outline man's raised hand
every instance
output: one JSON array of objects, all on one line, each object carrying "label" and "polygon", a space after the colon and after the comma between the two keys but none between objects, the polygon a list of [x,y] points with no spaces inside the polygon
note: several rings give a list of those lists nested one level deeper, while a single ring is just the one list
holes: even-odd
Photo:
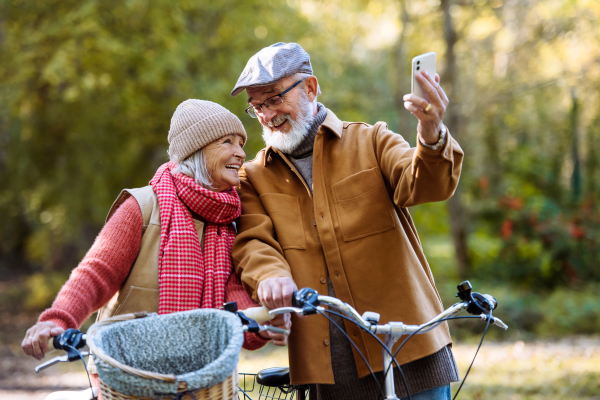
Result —
[{"label": "man's raised hand", "polygon": [[427,100],[413,94],[408,94],[403,97],[405,108],[418,118],[419,121],[417,129],[424,142],[428,144],[435,144],[439,139],[439,134],[442,130],[442,121],[449,102],[449,100],[439,83],[441,79],[437,73],[433,78],[424,71],[416,75],[416,79],[426,93],[430,101]]}]

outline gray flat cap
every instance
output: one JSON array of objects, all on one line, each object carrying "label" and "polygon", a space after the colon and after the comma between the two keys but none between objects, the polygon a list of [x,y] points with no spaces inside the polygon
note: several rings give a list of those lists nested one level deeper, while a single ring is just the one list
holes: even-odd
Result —
[{"label": "gray flat cap", "polygon": [[285,77],[298,73],[302,73],[313,74],[309,55],[298,43],[286,43],[280,42],[262,49],[250,58],[230,95],[235,97],[249,87],[270,85]]}]

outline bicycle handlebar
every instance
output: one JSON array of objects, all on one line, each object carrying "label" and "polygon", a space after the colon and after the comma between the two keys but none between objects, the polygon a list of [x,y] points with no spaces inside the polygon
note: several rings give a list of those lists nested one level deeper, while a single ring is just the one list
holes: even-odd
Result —
[{"label": "bicycle handlebar", "polygon": [[67,351],[71,350],[72,348],[79,349],[85,346],[87,338],[87,335],[83,333],[78,330],[71,328],[61,334],[57,336],[48,338],[48,349],[51,349]]},{"label": "bicycle handlebar", "polygon": [[303,315],[308,315],[325,311],[322,305],[338,310],[364,328],[378,334],[392,333],[399,334],[408,334],[416,332],[420,334],[427,333],[441,324],[443,319],[452,317],[465,310],[471,314],[480,316],[484,320],[490,319],[490,323],[505,330],[509,327],[499,319],[491,315],[498,304],[496,299],[491,295],[472,292],[472,287],[468,280],[457,286],[459,291],[457,295],[462,301],[453,305],[429,321],[421,325],[408,325],[401,322],[390,322],[384,325],[377,325],[380,315],[373,313],[366,313],[361,316],[353,307],[336,298],[320,295],[314,289],[304,288],[293,293],[292,302],[292,307],[285,307],[269,311],[270,316],[289,312],[293,312]]},{"label": "bicycle handlebar", "polygon": [[[48,348],[58,350],[66,351],[67,354],[55,357],[41,364],[35,368],[36,373],[53,365],[60,362],[72,362],[90,354],[89,352],[79,352],[77,351],[86,345],[87,335],[75,329],[70,329],[57,336],[48,338]],[[244,332],[253,332],[268,331],[280,334],[289,335],[289,331],[285,329],[266,325],[259,325],[276,317],[276,315],[271,315],[268,309],[264,307],[254,307],[238,311],[237,306],[233,303],[227,303],[231,305],[229,310],[226,304],[225,309],[236,313],[240,318],[242,322]]]}]

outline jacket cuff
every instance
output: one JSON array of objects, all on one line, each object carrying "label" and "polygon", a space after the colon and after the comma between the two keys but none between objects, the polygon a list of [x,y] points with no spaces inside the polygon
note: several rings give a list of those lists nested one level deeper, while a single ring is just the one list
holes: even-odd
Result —
[{"label": "jacket cuff", "polygon": [[420,143],[420,140],[417,140],[417,149],[415,153],[415,157],[417,157],[424,161],[441,161],[440,158],[453,162],[452,144],[451,144],[453,140],[450,133],[446,127],[446,143],[440,149],[436,150],[432,150],[427,148]]},{"label": "jacket cuff", "polygon": [[66,330],[70,328],[78,329],[78,325],[72,316],[61,310],[49,309],[42,313],[38,322],[52,322],[58,327],[62,328]]},{"label": "jacket cuff", "polygon": [[419,142],[423,147],[424,147],[431,150],[438,150],[442,148],[447,142],[447,133],[448,131],[446,126],[442,124],[442,128],[441,132],[438,133],[439,137],[438,141],[437,142],[433,144],[429,144],[425,143],[425,142],[419,132],[418,136]]},{"label": "jacket cuff", "polygon": [[446,127],[446,143],[440,150],[432,150],[427,148],[420,143],[420,140],[417,140],[417,147],[413,157],[411,169],[411,173],[414,177],[417,172],[419,162],[429,162],[438,163],[447,160],[450,164],[449,172],[451,176],[454,166],[454,157],[452,144],[453,140],[448,129]]}]

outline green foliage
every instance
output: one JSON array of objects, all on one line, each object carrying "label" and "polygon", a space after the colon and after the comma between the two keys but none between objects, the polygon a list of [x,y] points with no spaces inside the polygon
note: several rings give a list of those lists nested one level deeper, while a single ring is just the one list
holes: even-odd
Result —
[{"label": "green foliage", "polygon": [[[493,313],[510,327],[507,332],[496,329],[490,329],[486,337],[504,340],[530,339],[535,338],[557,338],[569,335],[596,334],[600,328],[600,317],[597,312],[600,306],[597,294],[600,287],[596,284],[584,284],[577,290],[562,288],[549,291],[534,291],[504,284],[491,283],[489,279],[477,280],[470,280],[475,291],[490,294],[498,299],[498,307]],[[459,320],[450,323],[452,334],[460,340],[479,337],[483,331],[484,323],[471,320]],[[447,282],[440,284],[438,280],[438,288],[446,307],[459,301],[454,297],[457,291],[455,283]]]},{"label": "green foliage", "polygon": [[47,308],[50,307],[56,295],[68,277],[68,272],[56,272],[46,273],[36,273],[26,277],[22,277],[19,283],[8,285],[3,285],[0,294],[0,312],[16,314],[20,312],[29,312],[33,314],[37,314]]},{"label": "green foliage", "polygon": [[[498,208],[485,211],[487,229],[472,236],[471,241],[476,268],[472,273],[482,279],[489,278],[513,282],[523,287],[534,288],[553,288],[557,286],[575,286],[583,282],[600,282],[600,271],[597,267],[600,246],[597,227],[600,221],[600,214],[592,212],[589,204],[577,205],[571,210],[561,210],[556,203],[545,197],[539,195],[526,198],[502,198]],[[495,232],[498,236],[491,241],[490,231]],[[488,247],[490,252],[481,251]]]},{"label": "green foliage", "polygon": [[[130,0],[123,2],[98,0],[29,2],[21,0],[0,0],[0,182],[0,276],[28,273],[58,273],[72,269],[91,244],[120,189],[146,185],[160,163],[165,162],[170,118],[177,104],[190,97],[218,101],[241,118],[249,135],[246,152],[250,160],[262,146],[259,124],[244,115],[245,97],[232,98],[228,95],[249,57],[259,49],[278,41],[297,41],[308,51],[323,93],[320,100],[343,120],[373,123],[382,120],[414,145],[416,121],[402,106],[412,56],[429,51],[438,52],[438,71],[446,72],[443,13],[435,0],[372,0],[204,1]],[[455,85],[442,84],[458,117],[456,125],[448,127],[466,153],[460,186],[467,218],[472,269],[468,274],[476,279],[505,281],[524,289],[543,290],[600,281],[598,263],[600,210],[599,150],[600,136],[600,34],[597,28],[600,5],[586,0],[513,2],[475,0],[471,2],[452,2],[449,13],[458,36],[455,48],[458,69]],[[411,210],[437,281],[457,281],[446,203],[419,206]]]},{"label": "green foliage", "polygon": [[[51,270],[71,267],[80,258],[103,223],[108,208],[122,188],[145,186],[159,165],[167,160],[167,134],[172,113],[181,101],[193,97],[216,101],[234,111],[247,123],[240,100],[230,98],[229,93],[248,57],[257,49],[277,40],[293,40],[288,31],[306,31],[309,25],[286,5],[275,1],[253,6],[252,2],[140,1],[117,2],[89,0],[78,2],[49,1],[38,4],[16,0],[0,2],[1,28],[0,105],[4,111],[0,120],[0,178],[4,183],[0,189],[0,213],[9,217],[0,227],[0,260],[13,255],[23,257],[29,264]],[[259,40],[254,29],[265,21],[289,20],[286,24],[268,24],[269,35]],[[254,137],[250,154],[260,147]]]},{"label": "green foliage", "polygon": [[65,281],[66,277],[64,273],[56,273],[50,274],[39,273],[29,276],[25,281],[24,287],[25,292],[20,295],[24,301],[23,305],[26,310],[35,311],[39,311],[49,307],[54,299],[58,291]]},{"label": "green foliage", "polygon": [[557,290],[550,294],[538,311],[551,310],[543,315],[541,322],[536,328],[537,333],[542,336],[553,336],[555,337],[573,333],[580,334],[596,334],[600,329],[600,316],[598,312],[600,305],[598,298],[598,291],[600,287],[596,286],[585,287],[577,291],[570,291],[562,288]]}]

